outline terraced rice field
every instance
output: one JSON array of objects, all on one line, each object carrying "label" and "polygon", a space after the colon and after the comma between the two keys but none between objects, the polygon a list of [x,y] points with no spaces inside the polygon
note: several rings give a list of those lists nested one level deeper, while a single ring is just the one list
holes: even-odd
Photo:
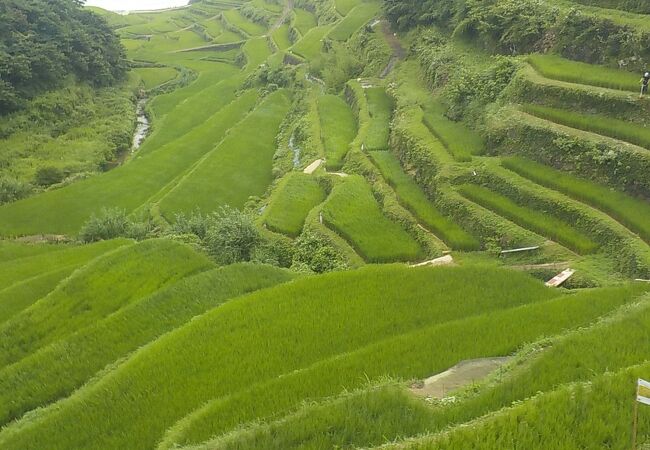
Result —
[{"label": "terraced rice field", "polygon": [[[122,15],[99,11],[121,36],[130,60],[137,61],[132,92],[149,91],[146,109],[153,128],[138,151],[127,151],[114,169],[32,192],[29,197],[0,206],[0,449],[154,449],[430,448],[525,449],[628,448],[637,378],[650,379],[650,282],[650,213],[647,195],[648,99],[638,99],[639,75],[625,70],[570,60],[555,53],[493,57],[483,28],[451,40],[436,27],[437,16],[426,16],[418,28],[393,18],[378,0],[321,0],[318,4],[264,0],[201,0],[181,9]],[[428,402],[413,395],[412,387],[461,363],[486,358],[508,360],[499,371]],[[579,7],[579,20],[611,18],[602,34],[618,24],[635,25],[628,36],[647,28],[647,18],[626,0],[552,0],[557,15]],[[91,244],[77,242],[80,227],[105,208],[117,208],[127,216],[106,220],[105,228],[118,229],[120,220],[133,221],[135,232]],[[638,426],[640,450],[650,442],[650,410],[639,404]],[[235,263],[224,266],[221,255],[246,244],[249,237],[255,248]],[[543,283],[566,267],[577,270],[561,289]],[[240,211],[225,217],[211,214],[225,205]],[[515,247],[534,244],[535,250],[507,253]],[[0,118],[0,135],[15,125]],[[302,172],[317,159],[323,164],[311,173]],[[7,183],[0,172],[0,203]],[[388,19],[369,30],[365,26],[376,19]],[[272,26],[284,10],[287,21]],[[621,61],[616,45],[607,49]]]},{"label": "terraced rice field", "polygon": [[320,119],[321,137],[325,151],[326,163],[328,168],[332,170],[337,170],[342,167],[344,158],[348,151],[349,147],[357,132],[357,121],[351,109],[344,99],[338,96],[332,95],[325,95],[318,99],[318,112]]},{"label": "terraced rice field", "polygon": [[422,251],[417,242],[396,223],[391,221],[383,215],[368,185],[359,176],[346,179],[334,188],[323,208],[323,219],[326,224],[331,227],[348,240],[355,249],[369,262],[402,261],[415,261],[422,257]]}]

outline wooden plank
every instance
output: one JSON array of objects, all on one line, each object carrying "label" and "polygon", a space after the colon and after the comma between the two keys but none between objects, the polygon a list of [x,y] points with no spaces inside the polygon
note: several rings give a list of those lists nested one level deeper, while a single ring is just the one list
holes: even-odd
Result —
[{"label": "wooden plank", "polygon": [[567,269],[562,272],[547,282],[546,281],[546,286],[553,287],[558,287],[560,286],[575,274],[575,270],[571,269]]}]

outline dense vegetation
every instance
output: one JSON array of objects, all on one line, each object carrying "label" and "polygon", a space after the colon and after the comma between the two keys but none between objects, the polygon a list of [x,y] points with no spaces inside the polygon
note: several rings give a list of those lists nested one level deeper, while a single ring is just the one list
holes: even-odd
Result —
[{"label": "dense vegetation", "polygon": [[43,92],[59,86],[69,76],[96,86],[107,86],[125,78],[124,50],[117,37],[105,21],[97,15],[81,8],[81,2],[74,0],[58,0],[54,1],[34,0],[25,1],[9,0],[0,4],[0,22],[4,23],[0,31],[0,67],[2,79],[0,83],[0,115],[20,107],[25,101]]}]

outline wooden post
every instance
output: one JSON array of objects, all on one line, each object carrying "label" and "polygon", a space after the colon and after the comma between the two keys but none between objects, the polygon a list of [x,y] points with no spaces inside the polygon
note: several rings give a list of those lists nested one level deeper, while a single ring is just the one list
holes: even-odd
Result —
[{"label": "wooden post", "polygon": [[638,415],[638,405],[639,385],[637,380],[636,393],[634,399],[634,414],[633,418],[632,439],[632,450],[637,450],[637,437]]}]

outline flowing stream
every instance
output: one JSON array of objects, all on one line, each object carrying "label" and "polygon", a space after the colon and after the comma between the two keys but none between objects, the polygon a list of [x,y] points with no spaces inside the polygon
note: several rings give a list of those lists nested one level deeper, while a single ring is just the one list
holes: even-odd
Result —
[{"label": "flowing stream", "polygon": [[139,148],[146,137],[149,129],[150,128],[149,121],[145,113],[145,106],[148,98],[143,98],[138,100],[136,112],[137,116],[137,125],[133,137],[131,153],[133,153]]},{"label": "flowing stream", "polygon": [[288,145],[291,150],[292,150],[293,154],[293,163],[294,167],[298,167],[300,166],[300,162],[301,150],[298,146],[295,145],[295,133],[293,133],[290,137]]}]

